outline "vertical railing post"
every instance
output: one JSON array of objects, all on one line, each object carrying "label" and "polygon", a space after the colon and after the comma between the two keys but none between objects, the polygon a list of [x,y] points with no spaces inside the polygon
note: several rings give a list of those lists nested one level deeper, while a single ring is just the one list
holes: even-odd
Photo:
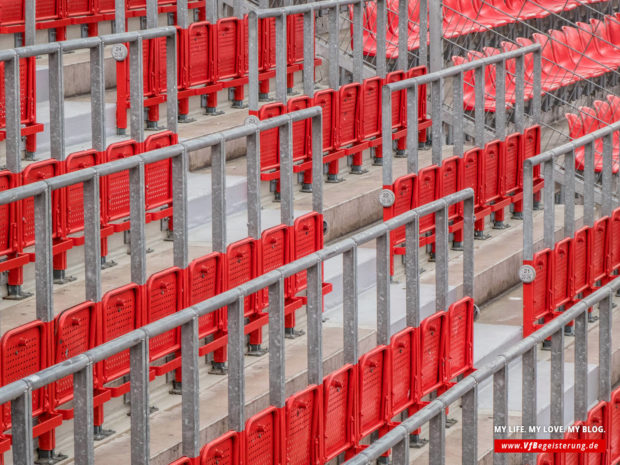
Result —
[{"label": "vertical railing post", "polygon": [[285,345],[284,336],[285,332],[284,323],[284,314],[285,302],[284,293],[285,279],[281,278],[269,287],[269,391],[270,404],[276,408],[280,408],[284,407],[286,401],[285,386]]},{"label": "vertical railing post", "polygon": [[[508,425],[508,366],[504,365],[501,369],[494,373],[493,378],[493,425],[500,428]],[[493,465],[506,465],[506,454],[499,453],[495,452],[493,456]],[[503,432],[496,432],[493,439],[503,439],[507,438],[507,433]]]},{"label": "vertical railing post", "polygon": [[[565,425],[564,416],[564,330],[560,329],[552,335],[551,344],[551,378],[553,381],[551,382],[550,405],[550,421],[552,425]],[[563,438],[563,432],[551,432],[551,439],[559,439]]]},{"label": "vertical railing post", "polygon": [[63,53],[59,44],[55,52],[49,54],[49,92],[50,118],[50,147],[51,157],[59,161],[64,161],[65,157],[65,129],[64,106],[64,85],[63,62]]},{"label": "vertical railing post", "polygon": [[250,10],[248,17],[248,84],[249,88],[248,103],[249,110],[252,112],[257,112],[259,103],[259,84],[258,80],[259,76],[259,52],[258,17],[255,11]]},{"label": "vertical railing post", "polygon": [[418,95],[419,89],[418,85],[414,85],[406,90],[407,105],[407,130],[406,143],[407,165],[407,173],[417,173],[418,169],[418,144],[419,140],[418,119]]},{"label": "vertical railing post", "polygon": [[612,314],[613,301],[611,291],[599,304],[599,382],[598,397],[600,401],[608,402],[610,398],[612,386],[611,380],[612,380]]},{"label": "vertical railing post", "polygon": [[575,421],[585,421],[587,416],[588,408],[588,386],[587,388],[588,377],[587,373],[588,367],[587,328],[587,311],[583,311],[575,320],[575,363],[574,368],[575,372],[574,379],[574,403]]},{"label": "vertical railing post", "polygon": [[384,79],[387,73],[386,54],[387,16],[387,4],[386,0],[376,0],[376,4],[377,18],[376,23],[377,27],[376,36],[376,46],[377,50],[376,55],[376,75]]},{"label": "vertical railing post", "polygon": [[524,56],[520,55],[515,58],[515,99],[514,116],[515,130],[522,134],[525,128],[524,109],[524,87],[525,73]]},{"label": "vertical railing post", "polygon": [[454,113],[453,118],[453,155],[460,156],[462,157],[464,152],[464,131],[463,122],[464,116],[463,105],[459,103],[463,101],[463,74],[462,72],[453,77],[453,101],[455,102],[453,110]]},{"label": "vertical railing post", "polygon": [[449,234],[448,205],[444,200],[444,206],[435,213],[435,228],[436,254],[435,259],[436,265],[435,304],[435,311],[440,312],[448,309],[449,279],[448,255],[449,249]]},{"label": "vertical railing post", "polygon": [[531,116],[533,124],[540,124],[541,110],[542,88],[542,50],[534,51],[533,62],[533,80],[532,87],[533,85],[532,114]]},{"label": "vertical railing post", "polygon": [[138,142],[144,142],[144,97],[143,58],[143,42],[141,37],[138,37],[130,43],[130,102],[131,106],[130,111],[130,128],[131,138]]},{"label": "vertical railing post", "polygon": [[284,13],[275,17],[276,43],[276,100],[286,105],[287,101],[287,17]]},{"label": "vertical railing post", "polygon": [[398,60],[398,69],[404,71],[408,71],[408,24],[409,20],[408,9],[409,1],[398,1],[398,29],[399,33],[398,38],[398,49],[399,53]]},{"label": "vertical railing post", "polygon": [[314,42],[315,32],[314,10],[305,12],[303,16],[304,38],[314,38],[311,40],[304,40],[303,48],[304,52],[303,65],[304,65],[303,74],[303,78],[304,94],[311,98],[314,96],[314,78],[315,68],[314,64],[315,44]]},{"label": "vertical railing post", "polygon": [[363,0],[360,0],[353,5],[353,77],[353,81],[361,83],[363,79],[363,29],[362,14]]},{"label": "vertical railing post", "polygon": [[13,464],[18,465],[30,465],[34,463],[33,450],[33,429],[32,406],[32,391],[28,383],[28,388],[18,397],[11,401],[11,420],[12,426],[11,430],[13,457]]},{"label": "vertical railing post", "polygon": [[[419,0],[419,13],[420,17],[419,32],[419,37],[422,38],[428,37],[428,0]],[[426,40],[420,40],[419,49],[419,64],[428,67],[428,44]]]},{"label": "vertical railing post", "polygon": [[[176,23],[179,28],[183,29],[187,29],[190,23],[189,19],[188,4],[188,0],[176,0]],[[205,7],[211,3],[209,0],[206,0],[206,3]],[[208,18],[209,20],[212,18]]]},{"label": "vertical railing post", "polygon": [[524,213],[523,218],[523,260],[531,260],[533,257],[533,177],[533,166],[526,161],[523,165],[523,209]]},{"label": "vertical railing post", "polygon": [[442,409],[439,413],[432,418],[429,423],[429,463],[436,465],[445,465],[445,448],[446,444],[445,440],[446,418],[445,409]]},{"label": "vertical railing post", "polygon": [[406,301],[406,318],[407,326],[412,327],[417,327],[421,324],[420,305],[420,289],[419,266],[419,218],[416,214],[411,222],[406,225],[405,261]]},{"label": "vertical railing post", "polygon": [[338,22],[339,18],[339,7],[333,7],[328,9],[328,30],[329,52],[328,77],[329,87],[337,91],[339,90],[340,86],[339,56],[340,52],[339,47],[339,35],[340,31]]},{"label": "vertical railing post", "polygon": [[593,143],[586,143],[584,146],[584,208],[583,206],[584,222],[584,226],[593,226],[595,213],[594,194],[595,177],[594,166],[594,147]]},{"label": "vertical railing post", "polygon": [[575,162],[574,164],[575,153],[574,149],[564,154],[564,182],[562,187],[564,191],[564,237],[570,237],[574,236],[575,228]]},{"label": "vertical railing post", "polygon": [[281,219],[281,223],[289,226],[293,225],[294,219],[294,203],[293,164],[293,150],[292,129],[293,125],[290,119],[286,124],[281,125],[278,129],[279,133],[280,169],[280,179],[281,201],[280,207]]},{"label": "vertical railing post", "polygon": [[89,180],[83,183],[84,226],[84,234],[85,240],[84,251],[85,273],[85,299],[95,302],[99,302],[102,294],[101,277],[101,257],[100,208],[100,180],[99,176],[95,175]]},{"label": "vertical railing post", "polygon": [[438,78],[431,83],[431,107],[432,127],[431,131],[432,135],[432,163],[438,166],[441,166],[442,160],[443,138],[443,120],[442,116],[443,108],[443,78]]},{"label": "vertical railing post", "polygon": [[175,34],[166,37],[166,101],[167,123],[167,128],[176,134],[178,131],[178,96],[177,73],[177,35]]},{"label": "vertical railing post", "polygon": [[245,295],[240,295],[235,301],[227,306],[228,310],[228,356],[229,360],[228,381],[228,429],[239,432],[244,430],[245,419],[244,411],[245,401],[244,357],[245,340],[244,329],[244,305]]},{"label": "vertical railing post", "polygon": [[225,163],[226,161],[225,140],[222,136],[220,142],[212,146],[211,150],[212,158],[211,162],[212,164],[212,238],[213,250],[224,253],[226,249],[227,242],[226,219],[226,197],[225,193],[226,189]]},{"label": "vertical railing post", "polygon": [[323,307],[322,280],[322,274],[323,266],[321,261],[307,269],[307,323],[308,337],[307,348],[308,370],[308,384],[320,385],[323,381],[322,350],[322,311]]},{"label": "vertical railing post", "polygon": [[475,207],[475,201],[473,196],[463,202],[463,261],[463,295],[474,297],[474,282],[475,278],[474,263],[474,229],[475,217],[474,213]]},{"label": "vertical railing post", "polygon": [[474,73],[475,85],[474,83],[475,99],[474,117],[475,125],[475,142],[476,146],[483,148],[486,142],[485,137],[485,72],[484,65],[481,65],[475,68]]},{"label": "vertical railing post", "polygon": [[543,197],[544,203],[547,208],[544,209],[544,246],[547,248],[553,249],[555,245],[555,212],[553,208],[555,201],[554,171],[553,160],[544,161],[543,168],[543,172],[545,181],[543,189]]},{"label": "vertical railing post", "polygon": [[199,329],[199,316],[195,316],[181,327],[182,383],[181,387],[182,399],[182,453],[188,457],[199,457],[201,445],[200,430],[200,401],[199,397],[200,391],[199,373],[200,369],[198,351],[199,353],[199,341],[198,337]]},{"label": "vertical railing post", "polygon": [[129,397],[130,397],[131,429],[131,465],[147,465],[150,460],[150,432],[149,415],[150,411],[149,404],[149,340],[145,334],[144,338],[135,345],[130,348],[130,379],[131,387]]},{"label": "vertical railing post", "polygon": [[93,148],[99,152],[105,151],[107,147],[106,141],[105,120],[105,81],[104,46],[101,38],[99,44],[90,49],[90,68],[91,90],[91,130],[92,144]]},{"label": "vertical railing post", "polygon": [[357,264],[358,260],[357,251],[357,246],[343,253],[343,339],[344,363],[356,364],[358,360],[358,325]]},{"label": "vertical railing post", "polygon": [[93,364],[89,363],[86,367],[74,373],[73,378],[74,400],[74,452],[76,465],[90,465],[94,464],[94,419],[93,410],[94,406],[93,397]]},{"label": "vertical railing post", "polygon": [[5,110],[6,140],[5,144],[7,164],[7,169],[14,173],[21,173],[21,111],[20,66],[19,59],[15,53],[13,58],[4,62]]},{"label": "vertical railing post", "polygon": [[115,0],[115,9],[114,32],[117,33],[121,33],[126,31],[126,19],[125,0]]},{"label": "vertical railing post", "polygon": [[[435,72],[441,70],[443,67],[443,33],[442,29],[443,23],[443,0],[431,0],[430,2],[426,1],[429,15],[430,43],[430,72]],[[426,35],[421,35],[420,43],[424,43]],[[423,11],[420,12],[422,18]]]},{"label": "vertical railing post", "polygon": [[314,211],[320,214],[323,214],[323,134],[322,111],[321,114],[313,117],[311,123],[312,145],[312,207]]},{"label": "vertical railing post", "polygon": [[495,127],[496,138],[502,141],[506,138],[506,133],[506,61],[502,60],[494,66],[496,71],[496,78],[495,80],[496,84]]},{"label": "vertical railing post", "polygon": [[28,46],[35,45],[36,39],[36,0],[25,0],[24,5],[25,10],[24,13],[24,38],[23,45]]},{"label": "vertical railing post", "polygon": [[130,196],[130,247],[131,269],[131,278],[133,282],[139,285],[145,284],[147,278],[146,265],[145,219],[145,191],[144,187],[145,179],[145,167],[142,162],[138,166],[129,170]]},{"label": "vertical railing post", "polygon": [[[260,238],[261,232],[261,210],[260,187],[260,132],[257,127],[254,133],[246,138],[247,174],[247,194],[248,216],[248,235],[256,239]],[[258,120],[255,116],[251,116],[246,120],[246,124],[258,125]]]},{"label": "vertical railing post", "polygon": [[[537,346],[534,346],[522,355],[522,423],[525,428],[523,435],[523,439],[536,439],[536,433],[530,431],[530,427],[534,428],[537,424]],[[535,461],[535,454],[523,454],[523,463],[529,465],[534,465]]]},{"label": "vertical railing post", "polygon": [[158,23],[158,0],[146,0],[146,25],[147,29],[157,28]]},{"label": "vertical railing post", "polygon": [[478,465],[478,389],[476,384],[473,388],[464,395],[462,399],[462,452],[462,465]]},{"label": "vertical railing post", "polygon": [[602,216],[611,216],[613,208],[612,205],[612,169],[613,133],[611,133],[603,138],[603,158],[602,181]]},{"label": "vertical railing post", "polygon": [[173,223],[174,227],[172,231],[173,243],[173,253],[174,265],[184,270],[189,265],[188,234],[188,199],[187,190],[188,186],[189,156],[187,149],[183,147],[182,152],[172,159],[172,176],[173,212]]},{"label": "vertical railing post", "polygon": [[36,300],[36,313],[37,319],[46,322],[52,321],[54,317],[53,290],[53,263],[52,240],[52,190],[48,187],[41,193],[34,197],[35,244],[35,278]]},{"label": "vertical railing post", "polygon": [[391,279],[390,276],[390,233],[388,232],[379,236],[376,240],[377,265],[376,274],[377,296],[377,345],[383,344],[388,345],[391,337],[390,286]]},{"label": "vertical railing post", "polygon": [[382,89],[382,164],[383,166],[382,171],[383,187],[392,185],[392,165],[393,159],[392,136],[392,93],[388,86],[384,85]]}]

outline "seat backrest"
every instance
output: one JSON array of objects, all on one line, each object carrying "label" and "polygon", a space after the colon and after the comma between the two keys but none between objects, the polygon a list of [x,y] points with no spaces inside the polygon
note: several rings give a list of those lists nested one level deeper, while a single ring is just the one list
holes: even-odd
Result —
[{"label": "seat backrest", "polygon": [[565,115],[568,122],[569,130],[569,137],[573,140],[577,139],[583,136],[584,132],[583,123],[580,116],[570,113],[568,113]]},{"label": "seat backrest", "polygon": [[592,108],[584,106],[579,107],[583,123],[584,134],[588,134],[597,130],[601,127],[600,122],[596,114]]},{"label": "seat backrest", "polygon": [[616,120],[620,119],[620,97],[610,94],[607,97],[608,102],[609,100],[611,110],[612,110],[614,120]]},{"label": "seat backrest", "polygon": [[598,119],[603,123],[609,124],[613,123],[615,119],[613,113],[611,106],[607,101],[596,100],[594,103],[594,108]]}]

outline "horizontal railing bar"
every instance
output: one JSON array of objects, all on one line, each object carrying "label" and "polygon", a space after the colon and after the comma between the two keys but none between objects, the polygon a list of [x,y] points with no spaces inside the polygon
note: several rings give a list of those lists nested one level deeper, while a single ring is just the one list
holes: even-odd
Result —
[{"label": "horizontal railing bar", "polygon": [[[401,423],[409,433],[421,427],[447,406],[461,398],[482,381],[491,378],[493,374],[520,357],[529,350],[558,331],[562,331],[565,326],[576,318],[620,289],[620,276],[580,301],[529,336],[523,339],[515,346],[504,353],[499,355],[469,376],[455,385],[432,402]],[[376,459],[400,440],[399,432],[390,431],[370,445],[360,454],[346,462],[345,465],[352,465],[365,464],[369,460]]]},{"label": "horizontal railing bar", "polygon": [[524,163],[530,166],[536,166],[564,155],[575,149],[582,147],[597,140],[609,135],[609,134],[620,130],[620,120],[596,130],[576,139],[532,157],[525,159]]},{"label": "horizontal railing bar", "polygon": [[254,14],[260,19],[280,16],[285,15],[285,16],[310,12],[317,10],[321,10],[350,5],[359,4],[363,4],[365,0],[325,0],[327,1],[313,2],[309,3],[276,8],[260,9],[250,6],[250,14]]},{"label": "horizontal railing bar", "polygon": [[506,60],[516,58],[527,54],[541,51],[541,44],[533,44],[527,46],[492,56],[487,56],[455,66],[448,67],[436,72],[391,83],[384,85],[394,92],[416,86],[430,83],[437,80],[455,76],[461,73],[477,69],[481,67],[499,63]]},{"label": "horizontal railing bar", "polygon": [[[144,340],[177,328],[192,320],[196,316],[202,316],[233,303],[246,296],[254,293],[286,278],[308,269],[335,255],[340,251],[344,252],[387,233],[418,218],[421,212],[428,214],[446,209],[448,205],[474,198],[473,189],[468,188],[407,212],[396,218],[356,234],[349,238],[283,266],[233,289],[226,291],[211,298],[156,321],[89,350],[80,355],[62,362],[62,370],[56,365],[22,379],[38,388],[47,385],[84,368],[84,356],[94,364],[140,343]],[[24,392],[23,386],[15,386],[18,381],[0,388],[0,404],[13,400]],[[48,187],[44,181],[31,186],[43,185],[43,190]],[[130,160],[124,159],[112,163]]]}]

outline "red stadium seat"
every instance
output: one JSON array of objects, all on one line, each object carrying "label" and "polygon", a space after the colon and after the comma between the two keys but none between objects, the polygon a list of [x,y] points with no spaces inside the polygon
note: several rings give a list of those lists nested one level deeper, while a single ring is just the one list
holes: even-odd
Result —
[{"label": "red stadium seat", "polygon": [[322,456],[322,447],[324,434],[323,429],[322,404],[322,386],[313,385],[287,399],[285,411],[286,415],[285,419],[286,429],[286,444],[285,451],[288,463],[292,465],[318,464]]},{"label": "red stadium seat", "polygon": [[609,434],[608,438],[609,446],[610,462],[612,465],[616,465],[620,459],[620,389],[617,389],[612,392],[608,411],[609,423]]},{"label": "red stadium seat", "polygon": [[358,411],[356,403],[357,397],[357,366],[351,365],[346,365],[325,377],[323,384],[324,414],[324,458],[322,463],[328,462],[354,446],[357,442],[355,425]]},{"label": "red stadium seat", "polygon": [[553,251],[548,248],[534,254],[533,260],[524,260],[524,265],[530,265],[534,268],[536,273],[534,281],[523,284],[524,313],[523,328],[523,334],[525,338],[536,329],[537,323],[540,319],[549,317],[549,314],[552,303],[553,261]]},{"label": "red stadium seat", "polygon": [[363,438],[384,425],[387,420],[387,406],[385,400],[389,394],[388,388],[389,384],[389,347],[381,345],[361,356],[358,363],[359,377],[359,439]]},{"label": "red stadium seat", "polygon": [[[582,436],[584,440],[606,440],[609,429],[608,416],[607,410],[608,406],[607,402],[601,401],[589,411],[586,422],[586,426],[597,432],[584,432]],[[591,465],[603,465],[608,463],[607,451],[600,453],[586,453],[584,457],[584,464]]]},{"label": "red stadium seat", "polygon": [[[172,267],[154,274],[149,278],[145,286],[146,320],[147,324],[173,314],[183,308],[183,300],[184,274],[182,270],[177,267]],[[158,361],[170,355],[180,352],[180,329],[178,328],[156,336],[150,340],[149,347],[151,362]],[[175,367],[169,362],[151,367],[156,376],[163,375]]]},{"label": "red stadium seat", "polygon": [[[451,305],[447,313],[447,324],[445,365],[446,375],[445,379],[448,382],[462,375],[467,376],[474,370],[473,350],[474,302],[471,297],[466,297]],[[421,350],[425,350],[422,346]]]},{"label": "red stadium seat", "polygon": [[267,408],[247,420],[245,427],[245,459],[246,463],[267,463],[271,464],[280,463],[281,457],[281,440],[282,436],[281,415],[281,410],[271,407]]},{"label": "red stadium seat", "polygon": [[573,244],[572,259],[572,292],[574,296],[582,293],[589,287],[590,262],[589,258],[590,246],[590,227],[584,227],[575,232]]},{"label": "red stadium seat", "polygon": [[420,349],[418,345],[418,338],[417,328],[413,328],[409,327],[392,336],[390,344],[391,359],[391,407],[389,416],[394,417],[406,409],[419,402],[419,398],[416,397],[415,380],[417,376],[418,363],[417,356]]},{"label": "red stadium seat", "polygon": [[572,238],[567,237],[556,244],[553,254],[552,263],[552,273],[553,277],[552,288],[553,295],[552,300],[552,308],[555,310],[567,304],[571,301],[573,296],[571,282],[572,271],[571,266],[573,260],[572,255]]},{"label": "red stadium seat", "polygon": [[448,323],[448,314],[445,312],[438,312],[423,320],[420,326],[419,333],[419,345],[420,349],[418,357],[419,374],[418,397],[422,398],[436,391],[444,386],[446,379],[446,374],[443,360],[445,359],[446,343],[446,326]]},{"label": "red stadium seat", "polygon": [[207,444],[202,448],[200,456],[200,465],[241,465],[241,437],[238,432],[231,431]]}]

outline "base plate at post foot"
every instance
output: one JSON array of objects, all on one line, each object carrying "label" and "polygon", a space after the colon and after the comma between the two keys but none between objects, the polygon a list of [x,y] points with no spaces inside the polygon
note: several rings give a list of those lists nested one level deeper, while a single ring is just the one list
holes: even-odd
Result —
[{"label": "base plate at post foot", "polygon": [[374,158],[373,161],[373,166],[382,166],[383,164],[383,158]]},{"label": "base plate at post foot", "polygon": [[423,447],[429,442],[428,439],[422,438],[417,434],[411,434],[410,437],[410,448],[414,448],[418,449]]},{"label": "base plate at post foot", "polygon": [[545,339],[544,341],[543,339],[542,347],[541,349],[545,351],[550,351],[551,349],[552,341],[549,339]]},{"label": "base plate at post foot", "polygon": [[452,250],[457,251],[462,251],[463,249],[463,242],[460,242],[454,241],[452,246]]},{"label": "base plate at post foot", "polygon": [[511,216],[511,219],[518,220],[523,220],[523,212],[513,212]]},{"label": "base plate at post foot", "polygon": [[225,113],[222,111],[217,111],[217,108],[215,107],[207,107],[205,111],[205,114],[209,116],[217,116],[222,115]]},{"label": "base plate at post foot", "polygon": [[493,225],[493,229],[498,230],[502,230],[510,228],[510,225],[505,223],[502,221],[495,221]]},{"label": "base plate at post foot", "polygon": [[457,423],[459,421],[454,418],[446,418],[445,426],[446,428],[447,429],[451,427]]},{"label": "base plate at post foot", "polygon": [[178,123],[183,124],[191,123],[197,121],[193,118],[191,118],[187,115],[178,115]]},{"label": "base plate at post foot", "polygon": [[182,382],[177,381],[173,380],[171,389],[169,390],[169,394],[174,395],[182,395]]},{"label": "base plate at post foot", "polygon": [[364,174],[368,172],[369,171],[365,169],[364,170],[362,166],[358,166],[352,165],[354,166],[351,166],[350,174],[355,175],[360,175]]},{"label": "base plate at post foot", "polygon": [[248,356],[259,357],[264,355],[269,352],[266,348],[262,348],[260,344],[248,344],[248,350],[246,351],[246,355]]},{"label": "base plate at post foot", "polygon": [[226,375],[227,373],[227,368],[225,363],[223,362],[212,362],[211,368],[208,371],[209,374],[220,375]]},{"label": "base plate at post foot", "polygon": [[53,270],[53,283],[59,285],[65,284],[69,282],[72,282],[76,280],[76,277],[72,276],[66,276],[66,274],[65,270]]},{"label": "base plate at post foot", "polygon": [[484,231],[474,231],[474,239],[477,240],[486,240],[490,238],[491,236],[492,235],[485,234]]},{"label": "base plate at post foot", "polygon": [[306,333],[302,330],[295,330],[295,328],[285,328],[285,338],[290,339],[296,339],[296,338],[304,335]]},{"label": "base plate at post foot", "polygon": [[34,463],[38,465],[52,465],[56,463],[67,459],[69,457],[61,453],[57,453],[53,450],[50,451],[37,449],[38,455],[38,459]]},{"label": "base plate at post foot", "polygon": [[93,436],[95,441],[99,441],[104,439],[116,433],[116,431],[109,429],[105,429],[104,430],[102,426],[94,426],[94,436]]},{"label": "base plate at post foot", "polygon": [[302,183],[302,187],[301,187],[300,191],[304,193],[311,193],[312,191],[312,184],[304,183]]},{"label": "base plate at post foot", "polygon": [[32,296],[33,294],[29,292],[23,292],[21,285],[8,285],[8,294],[3,298],[6,300],[12,300],[17,301],[25,299]]},{"label": "base plate at post foot", "polygon": [[105,257],[102,257],[101,262],[101,269],[107,269],[117,265],[117,264],[114,260],[108,261],[107,261]]},{"label": "base plate at post foot", "polygon": [[339,183],[344,181],[341,177],[340,179],[337,175],[333,175],[329,174],[328,173],[326,182],[329,183]]}]

